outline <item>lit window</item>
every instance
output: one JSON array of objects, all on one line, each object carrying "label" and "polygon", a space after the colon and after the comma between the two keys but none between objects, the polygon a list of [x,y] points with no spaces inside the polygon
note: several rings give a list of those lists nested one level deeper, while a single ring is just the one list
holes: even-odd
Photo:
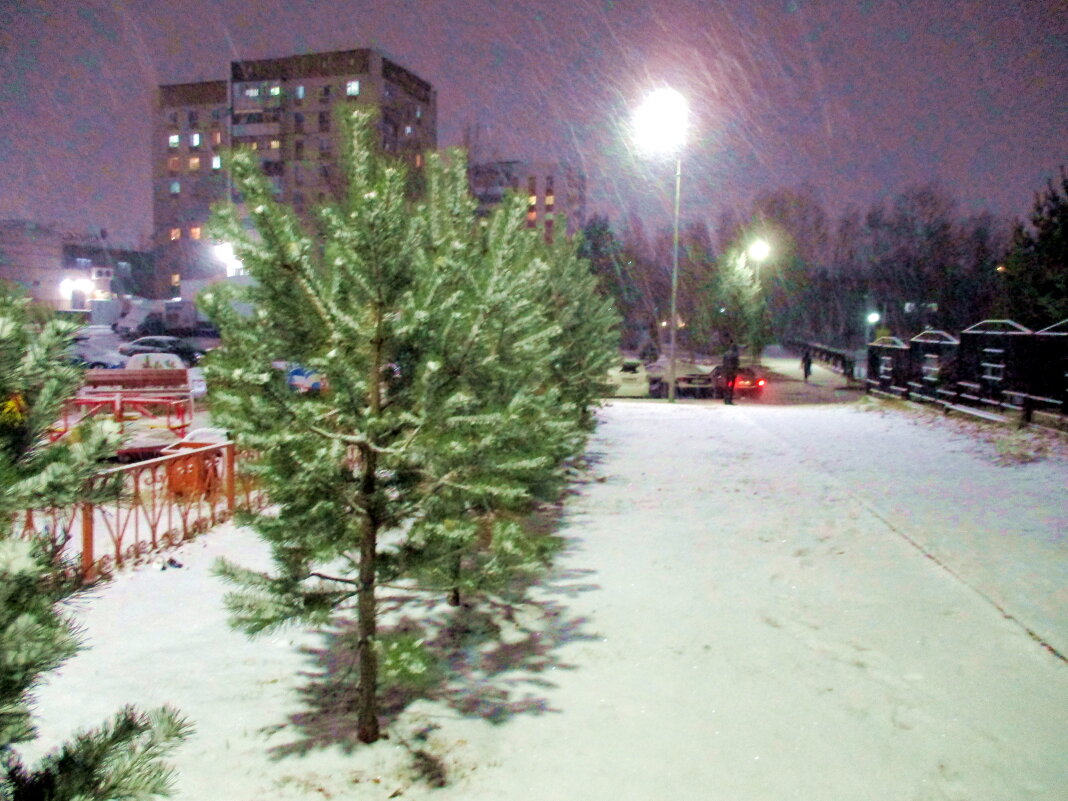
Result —
[{"label": "lit window", "polygon": [[422,110],[421,106],[417,106],[416,111],[416,119],[421,119],[422,115]]},{"label": "lit window", "polygon": [[412,126],[406,124],[405,129],[405,135],[411,135],[412,133]]},{"label": "lit window", "polygon": [[169,189],[170,195],[178,195],[181,190],[180,181],[176,180],[170,182]]},{"label": "lit window", "polygon": [[280,149],[281,142],[277,139],[271,139],[270,142],[270,150],[276,150]]},{"label": "lit window", "polygon": [[359,80],[351,80],[346,83],[346,94],[351,97],[360,95],[360,84]]},{"label": "lit window", "polygon": [[172,241],[178,241],[181,237],[181,228],[171,228],[169,232],[169,239]]},{"label": "lit window", "polygon": [[272,96],[280,96],[281,92],[281,87],[277,85],[272,85],[269,89],[269,94]]},{"label": "lit window", "polygon": [[222,132],[219,130],[214,130],[211,134],[211,142],[213,146],[217,146],[221,145],[222,141]]},{"label": "lit window", "polygon": [[167,161],[168,170],[171,172],[177,172],[180,168],[181,164],[179,156],[170,156]]},{"label": "lit window", "polygon": [[216,170],[221,169],[222,163],[221,156],[217,155],[212,157],[212,169]]},{"label": "lit window", "polygon": [[415,159],[415,166],[420,169],[423,165],[423,158],[422,154],[416,154]]},{"label": "lit window", "polygon": [[201,160],[199,156],[190,156],[188,163],[188,167],[190,171],[198,171],[200,168],[200,164]]},{"label": "lit window", "polygon": [[180,134],[170,134],[168,138],[168,144],[169,148],[178,148],[180,144]]},{"label": "lit window", "polygon": [[175,273],[171,275],[171,285],[175,287],[179,286],[181,282],[180,275],[181,274]]},{"label": "lit window", "polygon": [[259,149],[259,144],[258,140],[253,140],[249,143],[251,148],[254,151]]},{"label": "lit window", "polygon": [[302,85],[297,85],[295,92],[295,97],[299,100],[304,99],[305,95],[305,87]]},{"label": "lit window", "polygon": [[259,96],[259,87],[247,87],[244,91],[245,96],[250,98],[254,98]]},{"label": "lit window", "polygon": [[195,148],[200,146],[202,137],[199,132],[194,132],[189,135],[189,142],[190,146]]},{"label": "lit window", "polygon": [[190,238],[194,240],[201,240],[202,230],[200,226],[192,226],[189,231]]}]

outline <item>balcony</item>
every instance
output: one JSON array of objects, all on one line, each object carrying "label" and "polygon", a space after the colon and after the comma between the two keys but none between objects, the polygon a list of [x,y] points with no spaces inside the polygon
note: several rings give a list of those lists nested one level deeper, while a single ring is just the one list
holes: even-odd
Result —
[{"label": "balcony", "polygon": [[281,122],[263,122],[261,123],[256,123],[236,124],[232,126],[232,137],[238,137],[281,136]]}]

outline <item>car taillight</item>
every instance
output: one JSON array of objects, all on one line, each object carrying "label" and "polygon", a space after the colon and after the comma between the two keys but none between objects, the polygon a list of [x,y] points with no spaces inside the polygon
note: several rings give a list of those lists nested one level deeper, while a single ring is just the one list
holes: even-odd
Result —
[{"label": "car taillight", "polygon": [[758,379],[757,384],[758,386],[762,387],[766,384],[766,380],[764,379]]}]

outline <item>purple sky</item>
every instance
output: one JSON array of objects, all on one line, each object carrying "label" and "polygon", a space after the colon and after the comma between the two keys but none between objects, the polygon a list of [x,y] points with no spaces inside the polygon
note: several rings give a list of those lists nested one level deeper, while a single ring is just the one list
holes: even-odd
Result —
[{"label": "purple sky", "polygon": [[370,46],[379,48],[438,88],[439,145],[460,144],[465,126],[480,124],[486,157],[572,160],[587,173],[591,208],[619,219],[627,210],[641,212],[654,228],[668,223],[672,165],[638,158],[625,137],[628,115],[646,90],[669,83],[689,97],[696,120],[683,160],[683,218],[713,223],[726,209],[744,213],[756,191],[810,184],[833,214],[849,203],[864,207],[911,184],[937,180],[968,211],[986,209],[1008,216],[1026,216],[1035,191],[1068,160],[1068,0],[616,0],[380,0],[376,2],[325,0],[0,0],[0,218],[26,218],[78,230],[107,228],[116,244],[146,241],[151,226],[149,115],[156,84],[224,78],[231,60]]}]

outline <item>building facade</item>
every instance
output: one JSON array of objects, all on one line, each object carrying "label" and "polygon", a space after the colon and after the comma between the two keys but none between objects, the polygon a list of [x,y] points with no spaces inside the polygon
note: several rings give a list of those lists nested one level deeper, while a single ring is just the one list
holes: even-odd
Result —
[{"label": "building facade", "polygon": [[430,84],[373,49],[360,49],[261,60],[232,62],[228,80],[159,86],[153,146],[154,249],[161,295],[173,295],[183,279],[202,279],[225,275],[235,264],[208,239],[206,229],[212,205],[230,196],[229,180],[222,169],[221,152],[235,145],[255,149],[278,198],[302,214],[331,199],[342,188],[336,166],[340,146],[336,116],[341,105],[360,104],[376,108],[381,150],[404,161],[415,170],[422,168],[425,151],[436,149],[436,92]]},{"label": "building facade", "polygon": [[98,235],[83,235],[65,232],[53,227],[22,220],[0,221],[0,279],[15,284],[36,301],[61,311],[89,311],[93,301],[111,300],[119,294],[139,294],[150,288],[153,270],[151,255],[140,251],[110,246],[103,231]]},{"label": "building facade", "polygon": [[518,192],[527,199],[526,225],[530,228],[541,228],[550,242],[561,229],[569,236],[581,228],[585,221],[586,185],[584,176],[564,162],[555,163],[515,161],[496,161],[473,165],[469,169],[470,190],[479,202],[479,213],[486,214],[494,206],[500,203],[508,191]]}]

